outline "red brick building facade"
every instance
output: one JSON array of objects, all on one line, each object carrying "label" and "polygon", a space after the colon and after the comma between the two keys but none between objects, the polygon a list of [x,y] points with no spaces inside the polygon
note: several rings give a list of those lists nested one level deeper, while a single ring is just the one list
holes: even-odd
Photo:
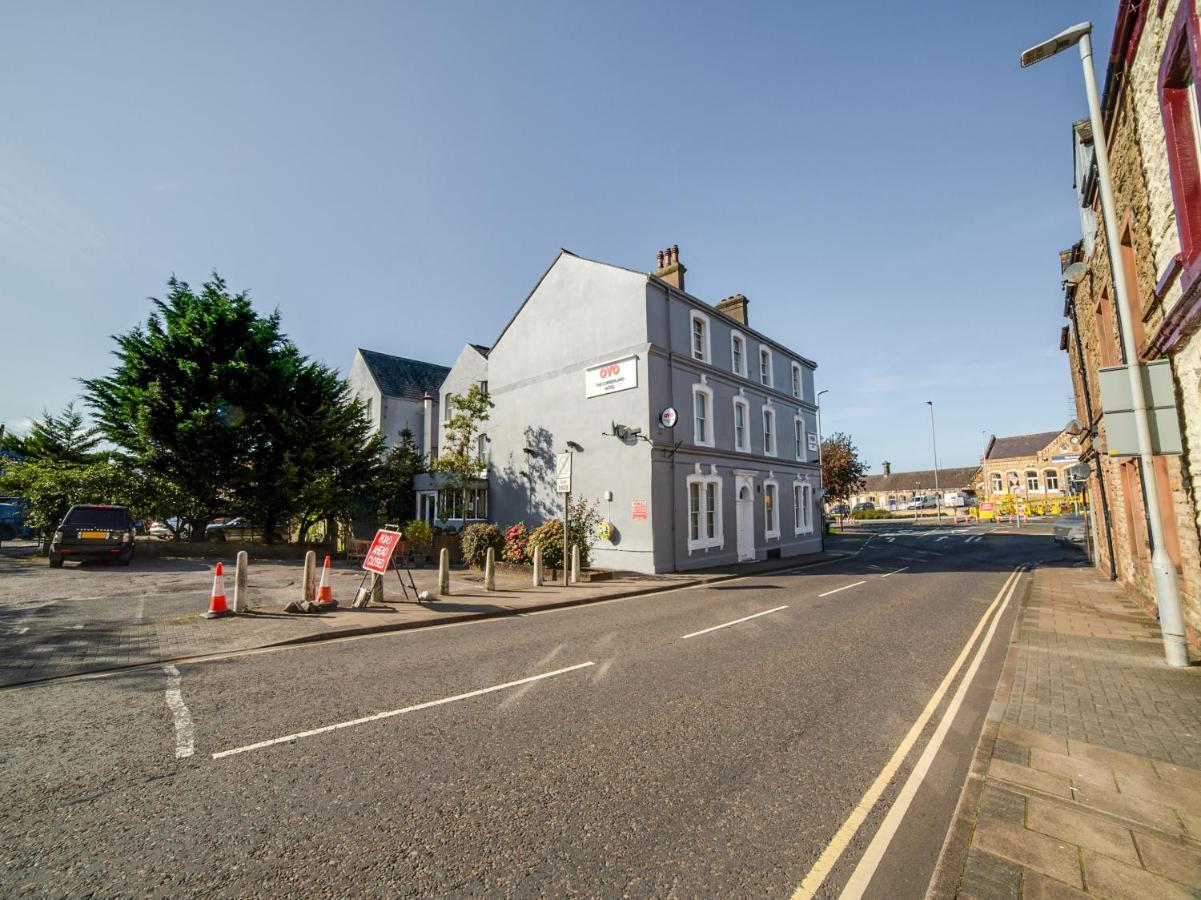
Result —
[{"label": "red brick building facade", "polygon": [[[1195,0],[1121,0],[1102,103],[1119,227],[1120,247],[1132,309],[1132,330],[1140,361],[1170,360],[1184,453],[1155,457],[1159,505],[1164,523],[1166,547],[1176,567],[1190,643],[1197,648],[1201,627],[1201,341],[1196,334],[1201,324],[1201,122],[1197,87],[1201,82],[1201,37]],[[1069,323],[1061,331],[1060,346],[1068,355],[1079,419],[1084,425],[1082,458],[1100,472],[1089,480],[1091,515],[1096,529],[1096,565],[1124,583],[1151,608],[1155,601],[1142,471],[1137,457],[1111,455],[1101,408],[1098,369],[1125,363],[1107,245],[1101,217],[1091,128],[1087,120],[1074,124],[1077,195],[1081,206],[1082,241],[1060,255],[1063,268],[1080,261],[1086,270],[1080,284],[1066,284],[1064,313]]]}]

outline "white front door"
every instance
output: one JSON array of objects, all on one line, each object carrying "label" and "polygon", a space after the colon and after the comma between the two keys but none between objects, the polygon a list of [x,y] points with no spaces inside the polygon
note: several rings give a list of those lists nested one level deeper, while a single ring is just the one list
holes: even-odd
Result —
[{"label": "white front door", "polygon": [[418,518],[424,521],[432,523],[436,517],[436,492],[418,492],[418,499],[419,504],[418,513]]},{"label": "white front door", "polygon": [[736,482],[736,517],[737,549],[739,561],[751,560],[755,558],[754,526],[754,497],[753,486],[750,478],[745,476],[738,476]]}]

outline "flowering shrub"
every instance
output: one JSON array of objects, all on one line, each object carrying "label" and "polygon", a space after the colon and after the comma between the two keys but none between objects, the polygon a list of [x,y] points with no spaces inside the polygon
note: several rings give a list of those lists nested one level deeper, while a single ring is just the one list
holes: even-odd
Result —
[{"label": "flowering shrub", "polygon": [[476,523],[466,527],[461,534],[461,544],[464,560],[471,566],[482,569],[485,565],[488,547],[494,548],[495,555],[499,556],[503,548],[503,537],[499,527],[494,524],[482,523]]},{"label": "flowering shrub", "polygon": [[523,522],[518,522],[504,531],[503,536],[503,548],[501,552],[501,557],[505,562],[520,564],[527,564],[532,562],[532,548],[529,543],[529,532]]},{"label": "flowering shrub", "polygon": [[[571,502],[569,510],[569,543],[579,547],[581,567],[589,567],[591,560],[591,547],[596,535],[596,528],[601,520],[596,508],[585,499]],[[528,535],[528,552],[532,555],[534,546],[541,546],[543,565],[556,568],[563,564],[563,529],[561,520],[554,519],[545,522]]]}]

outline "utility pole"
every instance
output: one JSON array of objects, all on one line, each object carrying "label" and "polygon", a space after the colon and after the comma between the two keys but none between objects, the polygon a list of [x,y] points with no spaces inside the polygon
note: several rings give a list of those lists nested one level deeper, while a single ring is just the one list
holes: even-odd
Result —
[{"label": "utility pole", "polygon": [[933,401],[926,401],[930,409],[931,428],[934,459],[935,491],[937,518],[938,523],[941,525],[941,500],[939,480],[939,475],[938,458],[936,440],[934,414],[934,406]]}]

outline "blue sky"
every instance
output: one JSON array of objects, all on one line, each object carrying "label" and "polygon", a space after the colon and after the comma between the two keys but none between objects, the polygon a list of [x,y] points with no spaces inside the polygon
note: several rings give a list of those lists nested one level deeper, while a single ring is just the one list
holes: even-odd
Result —
[{"label": "blue sky", "polygon": [[692,293],[712,302],[737,291],[749,296],[751,324],[818,362],[824,430],[849,432],[874,472],[888,458],[898,470],[931,466],[927,399],[936,401],[941,464],[972,465],[987,433],[1007,434],[1058,429],[1071,415],[1066,359],[1057,349],[1062,309],[1056,253],[1080,238],[1072,188],[1070,122],[1087,114],[1076,52],[1022,72],[1019,51],[1082,19],[1093,20],[1103,77],[1115,2],[910,3],[391,3],[13,4],[5,11],[0,44],[0,331],[5,346],[0,419],[13,428],[78,396],[78,382],[110,367],[111,336],[142,321],[171,273],[197,284],[215,269],[265,311],[279,307],[286,330],[305,352],[345,371],[357,346],[449,364],[465,341],[490,343],[559,248],[633,268],[651,270],[657,248],[678,243]]}]

